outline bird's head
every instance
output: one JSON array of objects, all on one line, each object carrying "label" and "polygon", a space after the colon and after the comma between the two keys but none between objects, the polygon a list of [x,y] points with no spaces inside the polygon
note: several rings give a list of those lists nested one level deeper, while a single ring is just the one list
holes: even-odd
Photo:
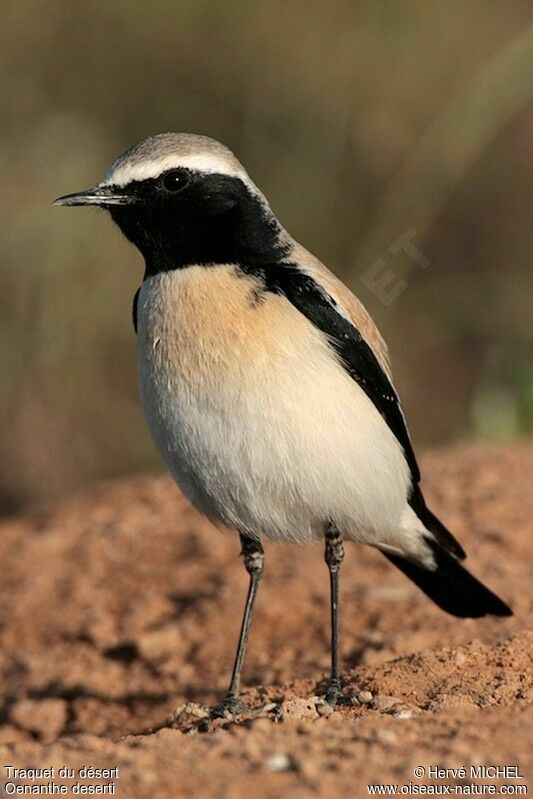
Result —
[{"label": "bird's head", "polygon": [[165,133],[145,139],[116,159],[101,182],[93,188],[58,198],[55,205],[72,206],[92,205],[106,209],[125,235],[143,253],[148,275],[192,264],[258,262],[279,261],[287,251],[286,236],[265,199],[231,151],[219,142],[204,136],[189,134]]}]

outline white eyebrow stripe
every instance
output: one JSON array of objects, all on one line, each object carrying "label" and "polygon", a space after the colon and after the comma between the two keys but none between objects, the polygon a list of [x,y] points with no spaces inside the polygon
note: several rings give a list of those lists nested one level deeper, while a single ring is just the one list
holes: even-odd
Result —
[{"label": "white eyebrow stripe", "polygon": [[105,176],[100,186],[113,185],[123,187],[134,181],[140,181],[156,177],[169,169],[182,167],[199,170],[203,172],[224,174],[233,177],[239,177],[244,180],[248,178],[246,171],[238,162],[233,163],[230,159],[209,153],[193,153],[177,157],[174,153],[165,157],[134,163],[125,163],[116,167]]}]

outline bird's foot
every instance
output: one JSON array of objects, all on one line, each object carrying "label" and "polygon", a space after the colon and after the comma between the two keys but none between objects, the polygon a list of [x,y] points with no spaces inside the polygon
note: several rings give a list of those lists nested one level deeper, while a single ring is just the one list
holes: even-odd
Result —
[{"label": "bird's foot", "polygon": [[248,714],[252,711],[245,703],[240,700],[238,696],[228,695],[223,701],[222,703],[214,707],[210,711],[210,719],[223,718],[232,718],[244,714]]},{"label": "bird's foot", "polygon": [[339,679],[332,678],[327,685],[324,698],[329,705],[334,708],[337,704],[341,696],[341,685]]}]

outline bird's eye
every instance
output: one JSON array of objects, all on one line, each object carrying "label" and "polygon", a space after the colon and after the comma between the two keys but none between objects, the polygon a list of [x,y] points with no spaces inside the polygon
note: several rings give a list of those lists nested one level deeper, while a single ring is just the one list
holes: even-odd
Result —
[{"label": "bird's eye", "polygon": [[169,192],[174,193],[181,191],[188,183],[188,179],[184,173],[178,170],[171,170],[162,177],[161,183],[164,189]]}]

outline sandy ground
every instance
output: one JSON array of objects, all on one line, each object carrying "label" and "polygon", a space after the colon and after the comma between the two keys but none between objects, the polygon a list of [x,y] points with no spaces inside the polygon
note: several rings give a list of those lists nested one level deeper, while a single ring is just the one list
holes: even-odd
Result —
[{"label": "sandy ground", "polygon": [[[516,787],[533,776],[533,686],[531,618],[531,553],[533,546],[533,444],[509,447],[468,446],[424,456],[425,490],[432,505],[467,548],[470,568],[514,606],[513,619],[456,620],[437,609],[377,552],[349,545],[342,573],[342,642],[346,703],[331,715],[318,698],[328,667],[328,580],[320,545],[308,548],[270,546],[245,668],[245,699],[259,711],[247,719],[206,722],[203,708],[221,697],[228,680],[247,582],[235,535],[218,533],[186,504],[167,477],[142,479],[96,487],[53,509],[0,525],[1,582],[0,587],[0,795],[12,795],[4,783],[31,786],[52,781],[67,788],[69,797],[76,782],[88,788],[113,784],[115,795],[134,799],[186,797],[363,797],[368,783],[434,785],[428,767],[467,768],[464,784],[483,782],[469,773],[470,765],[518,765],[524,778],[502,780]],[[55,767],[53,780],[9,779],[6,768]],[[77,768],[119,768],[118,775],[79,778]],[[58,777],[57,768],[73,767],[75,777]],[[416,765],[426,768],[426,776],[413,775]]]}]

